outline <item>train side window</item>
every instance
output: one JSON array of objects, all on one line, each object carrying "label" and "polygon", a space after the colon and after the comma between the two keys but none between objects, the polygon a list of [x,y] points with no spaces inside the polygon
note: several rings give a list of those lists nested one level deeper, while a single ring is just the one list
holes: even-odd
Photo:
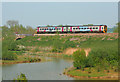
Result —
[{"label": "train side window", "polygon": [[82,27],[81,29],[83,29]]},{"label": "train side window", "polygon": [[91,27],[90,29],[92,29]]},{"label": "train side window", "polygon": [[93,29],[95,29],[94,26]]},{"label": "train side window", "polygon": [[74,30],[76,29],[74,28],[73,28]]},{"label": "train side window", "polygon": [[98,29],[98,27],[95,28]]}]

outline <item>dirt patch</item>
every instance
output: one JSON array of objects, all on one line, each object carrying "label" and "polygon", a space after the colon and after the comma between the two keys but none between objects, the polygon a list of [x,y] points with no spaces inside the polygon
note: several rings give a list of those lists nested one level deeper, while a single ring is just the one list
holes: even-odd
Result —
[{"label": "dirt patch", "polygon": [[41,38],[36,39],[39,41],[41,41]]},{"label": "dirt patch", "polygon": [[79,38],[70,38],[70,41],[79,40],[81,39]]},{"label": "dirt patch", "polygon": [[[67,48],[63,53],[68,55],[72,55],[75,51],[80,50],[82,49],[80,48]],[[86,48],[85,50],[84,48],[86,55],[87,57],[88,55],[91,50],[90,48]]]},{"label": "dirt patch", "polygon": [[90,51],[92,50],[89,48],[86,49],[84,49],[86,54],[86,56],[88,56]]},{"label": "dirt patch", "polygon": [[63,53],[68,55],[72,55],[74,52],[78,50],[78,48],[67,48]]}]

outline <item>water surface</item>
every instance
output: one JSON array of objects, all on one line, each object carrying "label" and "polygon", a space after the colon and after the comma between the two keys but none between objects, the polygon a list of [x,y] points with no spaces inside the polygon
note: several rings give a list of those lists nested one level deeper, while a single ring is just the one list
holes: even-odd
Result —
[{"label": "water surface", "polygon": [[31,80],[73,80],[73,78],[71,77],[69,77],[65,75],[63,75],[63,72],[65,68],[72,66],[72,61],[73,63],[72,59],[68,58],[67,59],[65,58],[61,58],[49,57],[45,57],[48,59],[52,59],[52,61],[41,62],[33,63],[24,63],[20,64],[4,65],[2,67],[2,76],[3,80],[12,80],[17,77],[17,75],[21,74],[19,73],[24,73],[30,81]]}]

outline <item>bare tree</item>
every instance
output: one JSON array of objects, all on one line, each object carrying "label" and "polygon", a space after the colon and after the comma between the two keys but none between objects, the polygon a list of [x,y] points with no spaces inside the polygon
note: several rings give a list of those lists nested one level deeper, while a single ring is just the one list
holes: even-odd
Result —
[{"label": "bare tree", "polygon": [[7,23],[7,25],[11,27],[12,26],[18,25],[19,24],[18,21],[14,20],[8,20]]}]

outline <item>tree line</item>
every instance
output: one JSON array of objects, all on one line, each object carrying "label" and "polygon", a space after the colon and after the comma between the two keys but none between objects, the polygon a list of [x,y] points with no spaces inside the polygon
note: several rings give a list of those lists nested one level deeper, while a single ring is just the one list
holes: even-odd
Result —
[{"label": "tree line", "polygon": [[118,51],[117,49],[109,48],[95,48],[97,49],[92,49],[88,56],[86,58],[86,55],[84,49],[80,50],[82,51],[79,50],[73,53],[73,57],[74,61],[73,64],[75,68],[76,66],[76,69],[82,69],[84,71],[85,68],[89,68],[89,72],[89,73],[93,72],[90,70],[92,68],[96,68],[99,73],[101,70],[107,70],[108,73],[110,70],[111,69],[115,69],[113,70],[117,72],[118,70]]},{"label": "tree line", "polygon": [[7,60],[13,60],[17,59],[17,55],[10,51],[18,51],[19,49],[17,45],[19,44],[15,43],[15,41],[16,35],[14,34],[33,34],[37,31],[30,26],[28,26],[26,27],[18,23],[20,22],[14,20],[10,20],[5,23],[7,24],[1,27],[0,28],[1,30],[2,28],[2,57],[0,59]]}]

